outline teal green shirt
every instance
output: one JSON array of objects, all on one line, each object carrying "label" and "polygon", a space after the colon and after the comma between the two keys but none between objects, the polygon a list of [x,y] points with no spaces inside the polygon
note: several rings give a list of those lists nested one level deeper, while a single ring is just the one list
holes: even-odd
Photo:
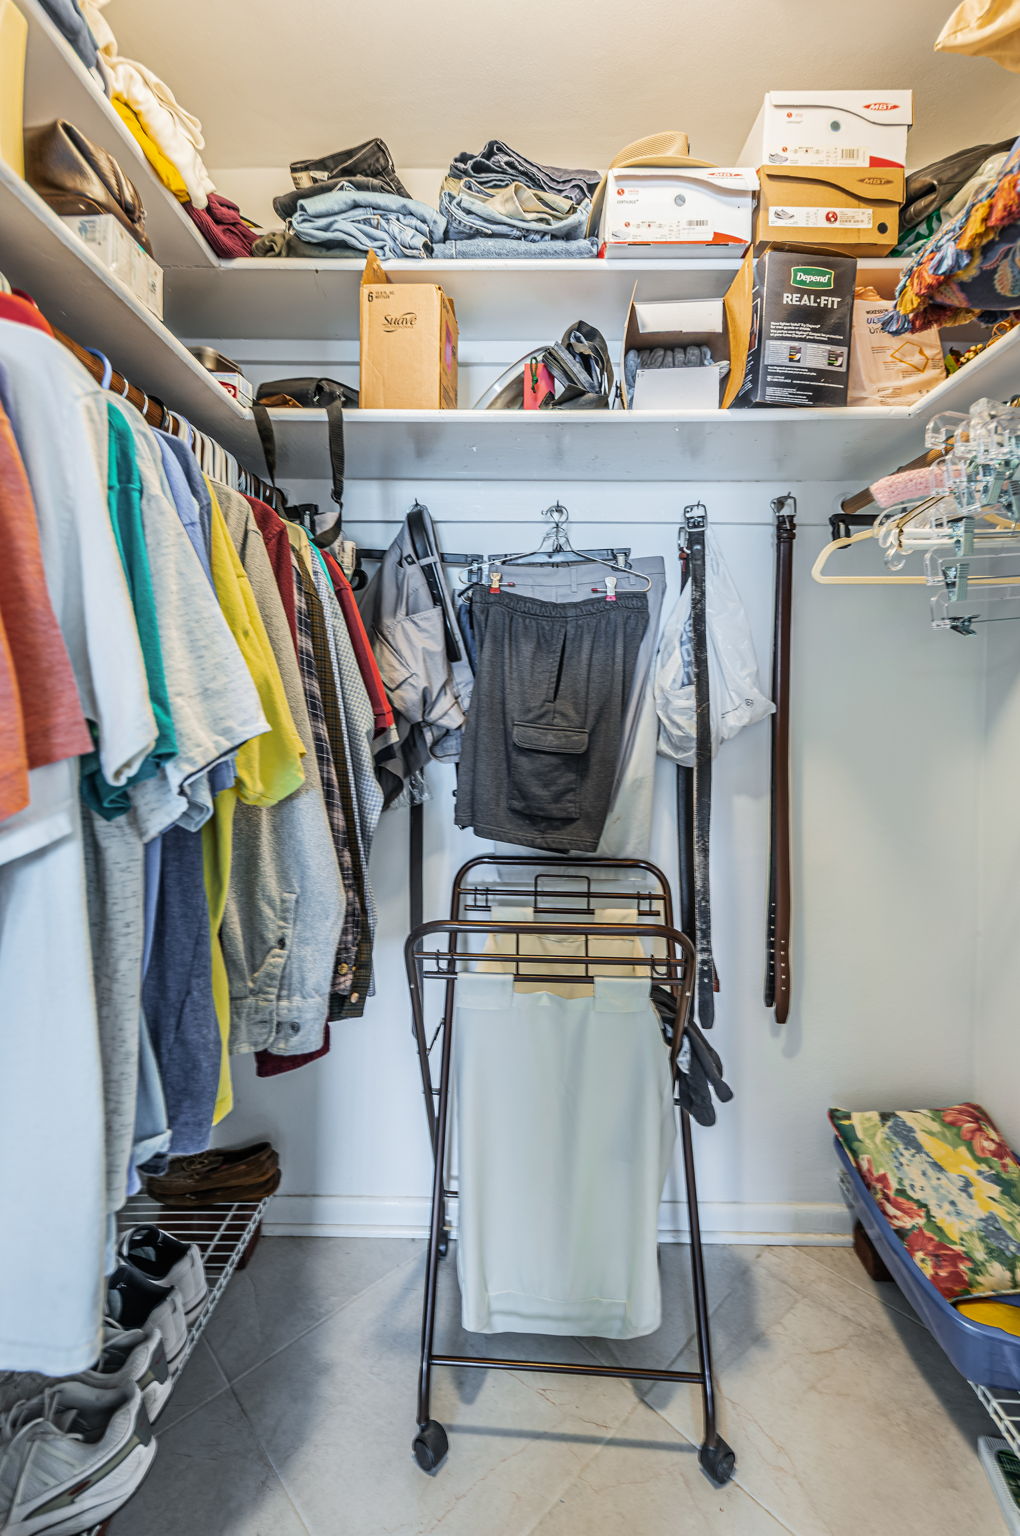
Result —
[{"label": "teal green shirt", "polygon": [[[157,728],[157,743],[130,783],[136,783],[154,776],[165,762],[176,756],[177,746],[158,630],[152,572],[142,523],[142,485],[131,432],[117,406],[108,405],[108,504],[111,521],[134,610],[146,672],[150,702]],[[82,791],[85,802],[108,821],[126,813],[130,807],[129,786],[112,786],[102,777],[95,752],[82,759]]]}]

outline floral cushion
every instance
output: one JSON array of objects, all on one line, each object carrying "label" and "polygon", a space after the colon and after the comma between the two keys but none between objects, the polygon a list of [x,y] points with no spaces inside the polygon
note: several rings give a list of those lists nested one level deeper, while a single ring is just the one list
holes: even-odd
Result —
[{"label": "floral cushion", "polygon": [[878,1206],[913,1259],[946,1299],[1020,1292],[1020,1164],[984,1110],[971,1102],[940,1109],[892,1112],[854,1112],[830,1109],[830,1121]]}]

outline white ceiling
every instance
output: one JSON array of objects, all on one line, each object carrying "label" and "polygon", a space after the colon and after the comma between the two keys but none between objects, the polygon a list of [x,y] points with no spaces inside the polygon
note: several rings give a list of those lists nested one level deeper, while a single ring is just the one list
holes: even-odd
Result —
[{"label": "white ceiling", "polygon": [[150,64],[204,124],[211,168],[279,167],[381,134],[403,166],[445,166],[453,154],[496,136],[545,163],[600,168],[629,140],[663,128],[685,129],[695,155],[725,165],[737,154],[766,88],[914,89],[916,106],[910,160],[917,167],[948,150],[1020,132],[1020,79],[988,61],[933,53],[932,44],[954,0],[858,0],[840,5],[818,0],[457,0],[391,0],[378,6],[331,0],[110,0],[106,13],[124,53]]}]

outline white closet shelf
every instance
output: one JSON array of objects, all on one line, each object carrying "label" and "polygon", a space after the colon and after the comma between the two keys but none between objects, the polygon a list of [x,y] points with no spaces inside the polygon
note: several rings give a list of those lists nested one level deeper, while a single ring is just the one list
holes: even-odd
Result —
[{"label": "white closet shelf", "polygon": [[130,291],[9,167],[0,162],[0,268],[14,285],[33,295],[48,319],[82,345],[103,351],[132,384],[158,397],[245,462],[261,463],[252,415],[230,397],[158,318],[148,311]]},{"label": "white closet shelf", "polygon": [[115,158],[127,176],[136,184],[146,210],[146,225],[156,258],[163,267],[181,266],[218,267],[220,263],[176,198],[163,186],[135,140],[100,87],[37,0],[17,0],[29,26],[25,100],[25,123],[34,126],[64,118]]},{"label": "white closet shelf", "polygon": [[[713,256],[685,259],[613,259],[403,260],[382,263],[395,282],[440,282],[454,300],[462,337],[523,338],[522,346],[532,345],[537,335],[555,339],[577,318],[584,318],[612,338],[620,335],[635,280],[647,298],[706,298],[722,296],[740,265],[738,258]],[[361,259],[243,258],[213,268],[176,271],[168,275],[168,316],[179,333],[191,336],[325,340],[357,338],[359,321],[358,290],[364,264]],[[891,296],[902,261],[861,259],[858,279]]]},{"label": "white closet shelf", "polygon": [[[868,481],[922,452],[924,424],[941,411],[962,410],[982,395],[1005,399],[1020,385],[1020,327],[932,391],[914,407],[720,410],[703,412],[650,412],[348,411],[346,418],[347,473],[357,479],[428,477],[443,479],[752,481],[786,479]],[[325,411],[273,410],[282,478],[318,479],[329,477],[328,442]]]}]

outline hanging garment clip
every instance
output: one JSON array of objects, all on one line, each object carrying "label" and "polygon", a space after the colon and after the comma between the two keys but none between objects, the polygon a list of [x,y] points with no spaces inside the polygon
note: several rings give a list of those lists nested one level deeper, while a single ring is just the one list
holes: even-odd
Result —
[{"label": "hanging garment clip", "polygon": [[615,601],[617,596],[616,587],[617,589],[617,578],[614,576],[607,576],[605,580],[606,596],[606,601]]},{"label": "hanging garment clip", "polygon": [[488,579],[488,589],[490,593],[498,594],[501,588],[503,577],[502,572],[494,569],[490,568]]}]

